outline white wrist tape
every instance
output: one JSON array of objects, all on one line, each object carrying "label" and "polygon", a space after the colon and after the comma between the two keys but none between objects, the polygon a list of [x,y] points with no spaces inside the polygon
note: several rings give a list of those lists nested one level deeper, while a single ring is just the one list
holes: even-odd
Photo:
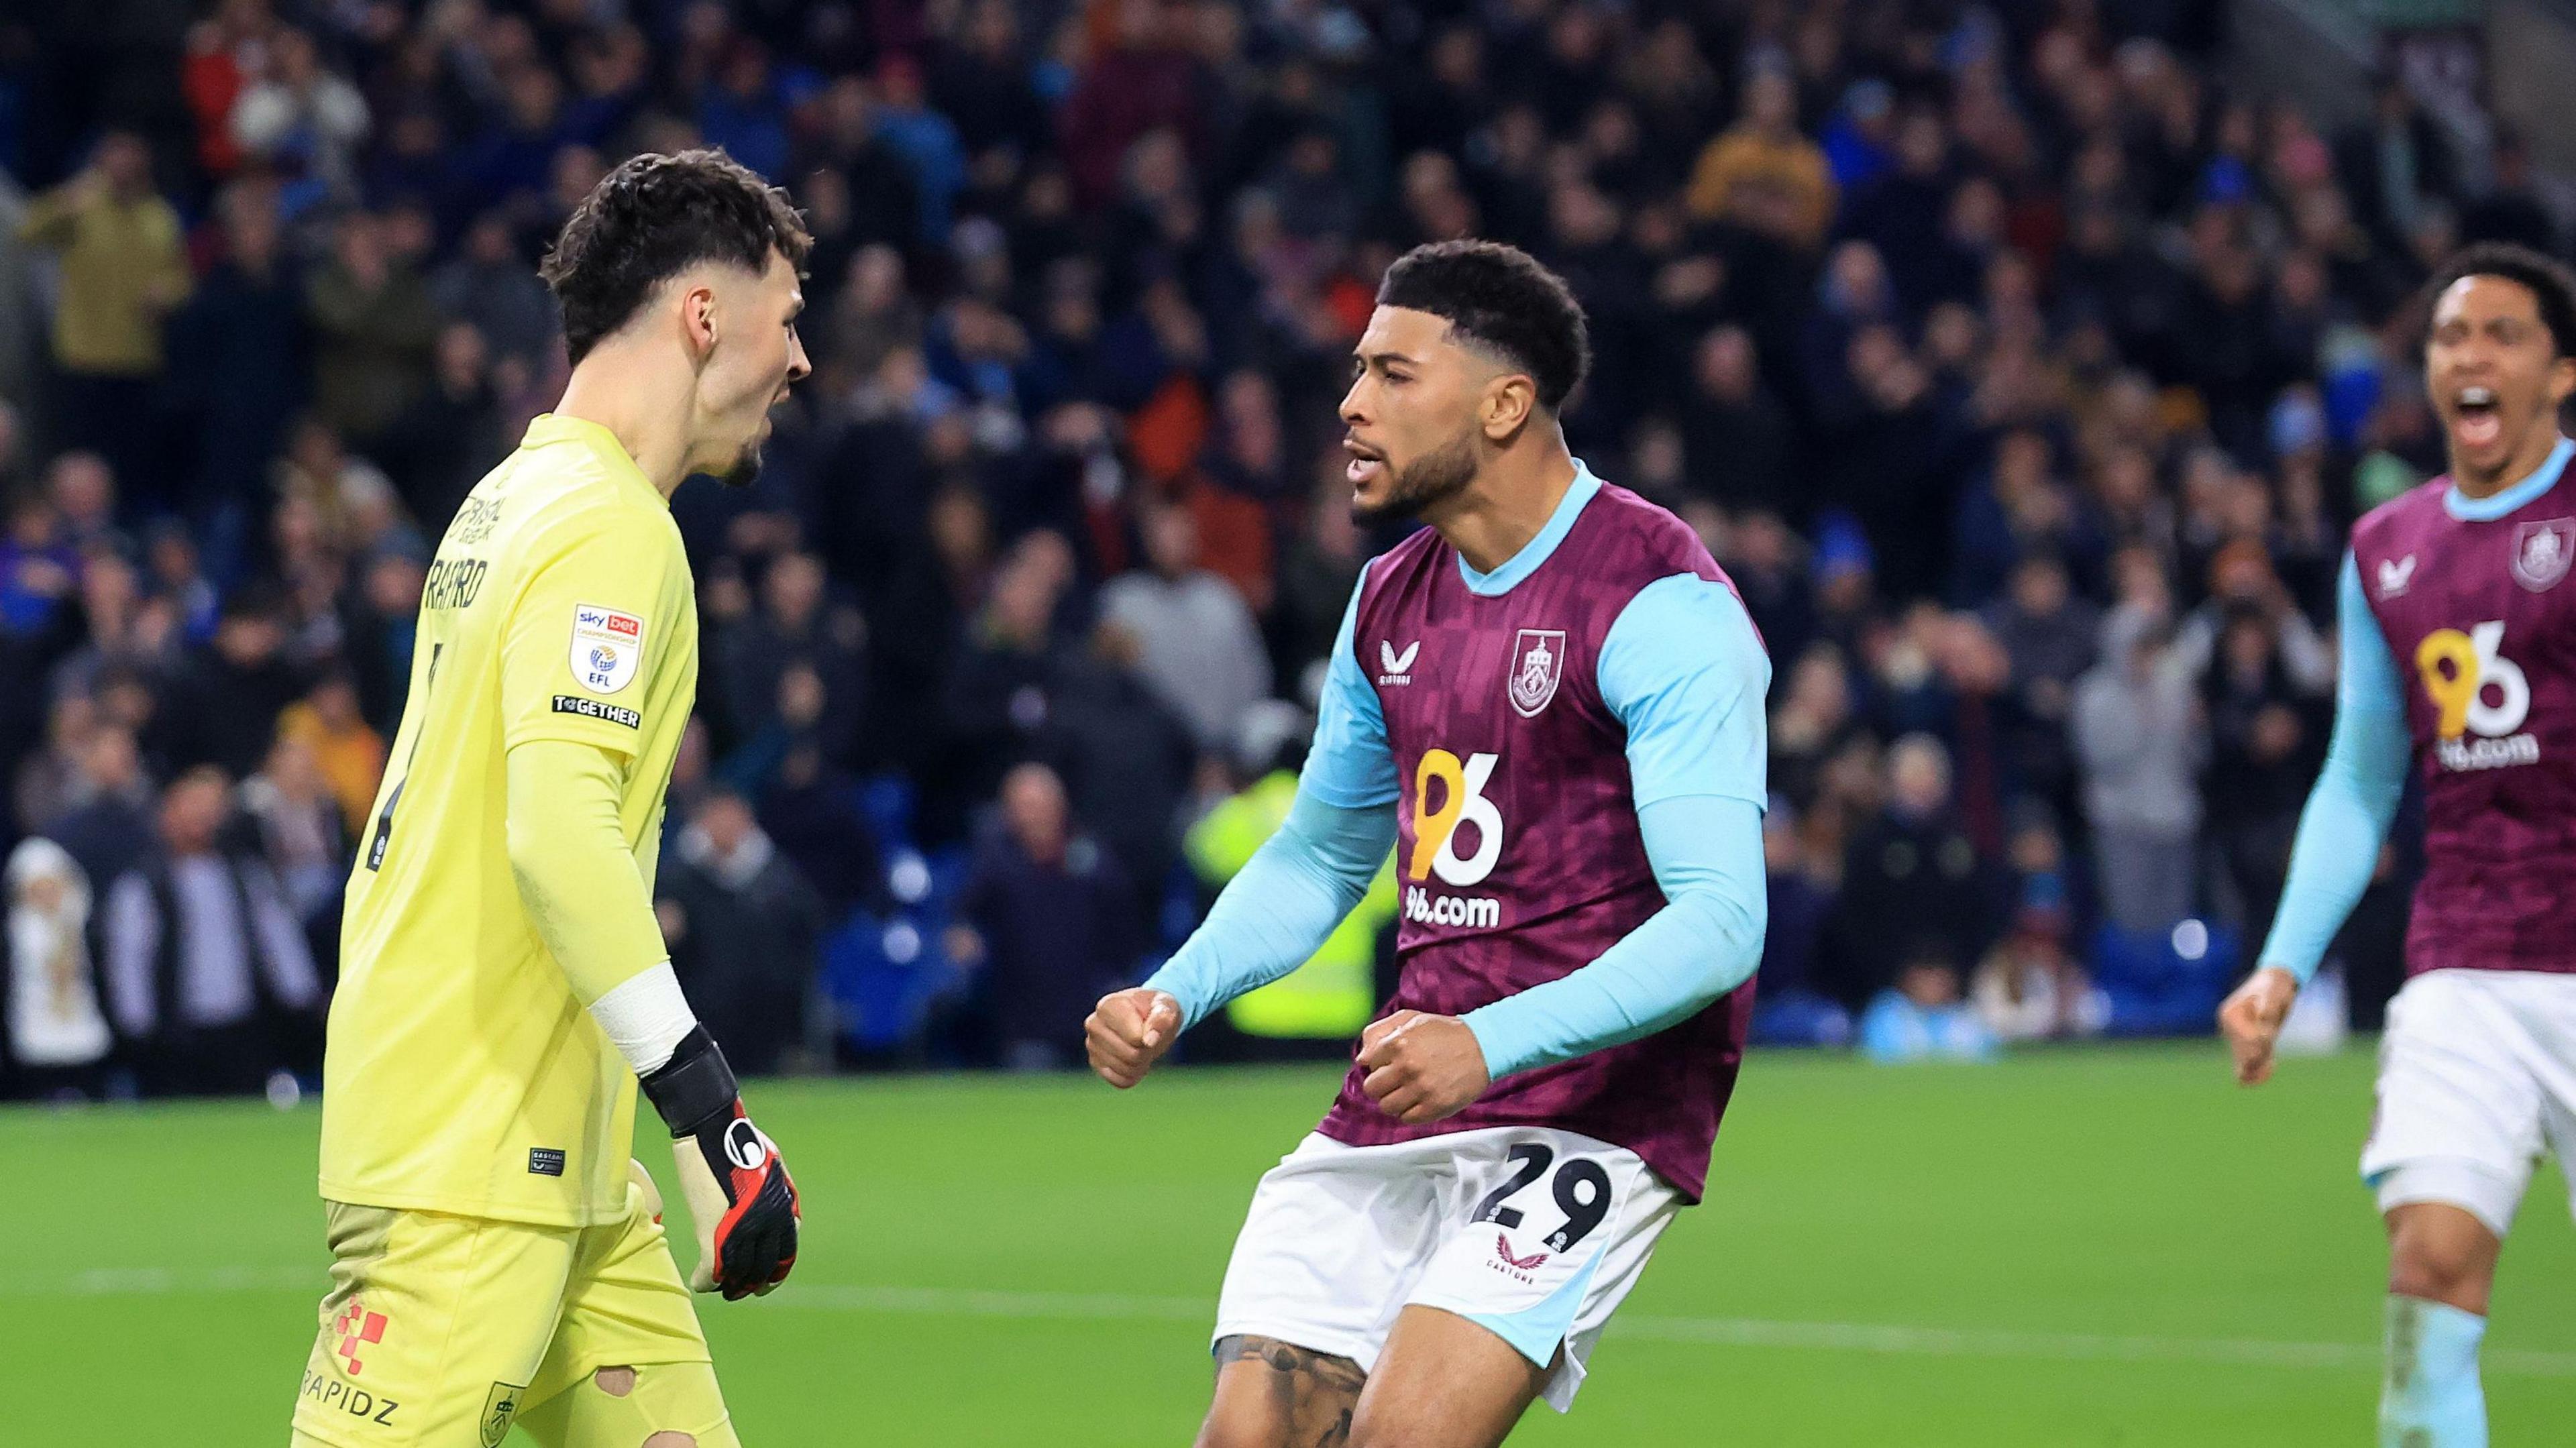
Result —
[{"label": "white wrist tape", "polygon": [[609,990],[589,1007],[590,1014],[640,1078],[666,1065],[678,1044],[698,1023],[666,959]]}]

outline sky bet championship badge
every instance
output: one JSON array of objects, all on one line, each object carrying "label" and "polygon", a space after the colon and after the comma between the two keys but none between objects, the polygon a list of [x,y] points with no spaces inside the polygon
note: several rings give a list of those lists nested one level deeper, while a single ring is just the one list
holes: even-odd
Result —
[{"label": "sky bet championship badge", "polygon": [[623,690],[635,676],[643,646],[643,622],[635,615],[583,603],[578,605],[570,642],[569,663],[574,677],[593,693],[612,694]]}]

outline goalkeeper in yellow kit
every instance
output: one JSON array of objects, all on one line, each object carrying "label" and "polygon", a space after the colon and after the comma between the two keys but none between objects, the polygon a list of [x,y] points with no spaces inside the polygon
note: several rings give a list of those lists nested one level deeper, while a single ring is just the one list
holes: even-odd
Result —
[{"label": "goalkeeper in yellow kit", "polygon": [[650,901],[665,789],[696,690],[698,633],[692,581],[667,499],[693,473],[749,481],[772,407],[809,368],[795,325],[808,236],[784,195],[717,151],[636,157],[612,171],[567,222],[543,270],[561,305],[572,373],[561,403],[465,501],[428,569],[403,720],[351,877],[344,923],[344,975],[331,1009],[320,1157],[334,1278],[296,1404],[292,1441],[348,1448],[495,1448],[516,1424],[549,1448],[720,1448],[737,1444],[692,1305],[665,1240],[651,1182],[629,1159],[638,1082],[669,1127],[700,1248],[692,1286],[737,1298],[777,1286],[796,1256],[797,1197],[773,1144],[745,1118],[731,1072],[676,985]]}]

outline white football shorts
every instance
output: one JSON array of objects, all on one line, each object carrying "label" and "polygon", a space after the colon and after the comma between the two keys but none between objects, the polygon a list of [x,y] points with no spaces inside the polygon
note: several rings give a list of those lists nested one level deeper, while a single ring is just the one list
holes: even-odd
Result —
[{"label": "white football shorts", "polygon": [[2544,1146],[2555,1152],[2576,1201],[2576,974],[2447,969],[2414,976],[2391,1002],[2380,1052],[2374,1121],[2360,1161],[2363,1179],[2376,1190],[2382,1213],[2402,1204],[2442,1201],[2473,1213],[2500,1238],[2507,1234]]},{"label": "white football shorts", "polygon": [[1411,1304],[1445,1309],[1489,1328],[1541,1368],[1555,1364],[1541,1397],[1559,1413],[1568,1409],[1584,1377],[1586,1360],[1615,1309],[1631,1289],[1682,1199],[1633,1152],[1580,1134],[1544,1128],[1477,1129],[1391,1145],[1355,1147],[1312,1133],[1260,1181],[1225,1277],[1214,1338],[1254,1334],[1350,1359],[1372,1371],[1400,1310]]}]

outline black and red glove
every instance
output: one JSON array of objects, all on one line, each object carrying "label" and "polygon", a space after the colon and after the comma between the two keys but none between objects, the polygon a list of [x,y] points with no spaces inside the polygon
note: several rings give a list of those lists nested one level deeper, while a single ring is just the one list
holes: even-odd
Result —
[{"label": "black and red glove", "polygon": [[701,1248],[689,1283],[695,1292],[721,1291],[728,1301],[768,1292],[787,1279],[798,1249],[801,1203],[775,1146],[746,1116],[732,1072],[703,1026],[692,1028],[665,1065],[641,1081],[642,1088],[673,1133],[678,1178]]}]

